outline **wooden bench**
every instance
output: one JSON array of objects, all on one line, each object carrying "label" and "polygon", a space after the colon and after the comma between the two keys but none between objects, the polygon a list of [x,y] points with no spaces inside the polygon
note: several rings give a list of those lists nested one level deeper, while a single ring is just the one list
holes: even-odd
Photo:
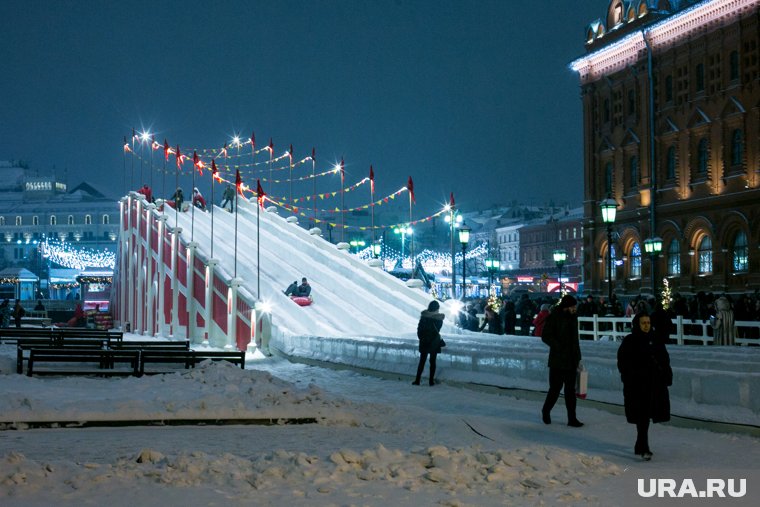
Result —
[{"label": "wooden bench", "polygon": [[52,323],[52,319],[48,317],[25,316],[21,318],[21,325],[31,325],[43,327],[49,327]]},{"label": "wooden bench", "polygon": [[[128,350],[61,348],[31,348],[28,362],[27,375],[91,375],[104,376],[127,375],[137,375],[140,362],[140,350]],[[35,364],[42,363],[56,363],[63,366],[59,368],[40,370],[39,368],[35,370]],[[129,364],[129,369],[115,369],[114,364]],[[97,364],[97,367],[85,368],[84,364]]]},{"label": "wooden bench", "polygon": [[101,350],[109,348],[108,341],[98,338],[69,338],[63,339],[58,335],[46,337],[17,338],[17,373],[23,373],[23,364],[24,360],[29,358],[31,349],[70,349]]},{"label": "wooden bench", "polygon": [[166,373],[176,371],[176,369],[168,369],[146,371],[146,364],[183,364],[185,369],[193,368],[199,363],[205,360],[209,359],[214,361],[225,360],[238,365],[244,370],[245,364],[245,352],[239,351],[203,351],[187,350],[187,351],[167,349],[162,350],[158,349],[145,349],[141,351],[139,375],[148,374]]},{"label": "wooden bench", "polygon": [[118,350],[133,350],[137,349],[142,350],[156,349],[165,350],[173,350],[190,351],[190,344],[189,340],[177,341],[160,341],[154,340],[150,341],[144,340],[131,340],[123,341],[111,342],[111,348]]},{"label": "wooden bench", "polygon": [[70,338],[90,338],[105,339],[109,341],[109,343],[117,343],[123,341],[123,332],[115,330],[102,330],[83,328],[55,328],[55,329],[63,339]]},{"label": "wooden bench", "polygon": [[0,341],[4,341],[6,343],[15,343],[20,338],[51,338],[54,334],[54,328],[20,328],[10,327],[8,328],[0,328]]}]

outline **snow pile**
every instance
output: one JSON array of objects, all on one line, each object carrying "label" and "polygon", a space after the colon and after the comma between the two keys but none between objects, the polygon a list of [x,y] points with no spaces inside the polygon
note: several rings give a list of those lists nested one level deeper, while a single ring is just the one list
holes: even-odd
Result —
[{"label": "snow pile", "polygon": [[373,504],[384,497],[398,501],[413,496],[450,501],[444,505],[461,505],[465,502],[475,505],[498,498],[501,503],[526,505],[542,502],[594,503],[595,498],[577,491],[601,480],[621,474],[620,468],[598,457],[572,453],[557,448],[540,446],[511,450],[486,451],[471,447],[454,449],[441,445],[407,451],[379,446],[361,451],[340,449],[327,456],[277,450],[249,459],[229,454],[215,456],[200,452],[182,452],[170,457],[149,448],[109,464],[36,462],[14,451],[0,460],[0,482],[3,486],[5,499],[23,501],[26,495],[34,494],[36,501],[47,499],[51,490],[69,501],[84,500],[111,491],[110,505],[134,505],[134,495],[123,497],[114,492],[131,488],[142,491],[168,486],[197,489],[201,496],[209,489],[222,492],[227,501],[249,502],[264,498],[273,506],[285,501],[289,504],[306,505],[324,497],[333,502],[374,500]]},{"label": "snow pile", "polygon": [[[194,369],[182,370],[172,374],[122,378],[88,378],[66,377],[57,379],[30,377],[13,373],[2,378],[4,396],[0,398],[1,422],[19,424],[25,422],[80,421],[132,421],[190,419],[210,420],[221,419],[276,419],[313,418],[332,421],[353,420],[351,415],[342,409],[351,407],[348,402],[334,399],[312,384],[303,388],[274,377],[270,373],[254,370],[244,370],[224,361],[216,362],[204,361]],[[51,406],[50,398],[61,400]]]}]

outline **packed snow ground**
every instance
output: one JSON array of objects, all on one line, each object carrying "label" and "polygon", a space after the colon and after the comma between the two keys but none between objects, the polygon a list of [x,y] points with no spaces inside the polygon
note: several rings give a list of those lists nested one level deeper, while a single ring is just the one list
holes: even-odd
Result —
[{"label": "packed snow ground", "polygon": [[[441,384],[433,387],[410,385],[410,378],[393,374],[384,378],[291,363],[279,358],[253,359],[244,370],[221,362],[174,374],[122,379],[70,378],[32,378],[15,374],[15,346],[0,345],[1,419],[23,429],[23,421],[95,421],[175,419],[317,418],[317,424],[261,426],[257,425],[63,428],[0,431],[0,506],[96,505],[126,506],[143,505],[344,505],[399,506],[448,505],[645,505],[636,492],[636,478],[701,476],[706,470],[718,477],[757,477],[760,470],[760,440],[747,436],[657,425],[650,432],[654,461],[640,462],[631,453],[636,430],[618,414],[580,404],[579,416],[587,425],[579,429],[566,427],[562,400],[555,409],[550,427],[540,422],[541,395],[503,395]],[[751,505],[740,500],[757,499],[758,483],[753,481],[744,499],[731,499],[731,505]]]}]

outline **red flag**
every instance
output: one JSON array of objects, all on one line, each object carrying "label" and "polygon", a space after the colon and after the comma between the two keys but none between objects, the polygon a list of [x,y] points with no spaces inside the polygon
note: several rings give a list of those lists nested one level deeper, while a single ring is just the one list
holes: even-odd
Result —
[{"label": "red flag", "polygon": [[228,146],[226,142],[225,142],[220,154],[226,158],[228,155]]},{"label": "red flag", "polygon": [[217,181],[221,183],[222,181],[220,176],[219,176],[217,167],[213,158],[212,161],[212,179]]},{"label": "red flag", "polygon": [[455,205],[455,202],[453,192],[451,192],[450,197],[450,208],[453,209],[454,209]]},{"label": "red flag", "polygon": [[252,132],[252,134],[250,140],[252,148],[252,155],[255,155],[255,132]]},{"label": "red flag", "polygon": [[344,160],[342,156],[340,166],[341,179],[343,182],[344,176]]},{"label": "red flag", "polygon": [[128,143],[126,139],[126,136],[124,136],[124,152],[128,152],[131,151]]},{"label": "red flag", "polygon": [[264,201],[266,194],[263,189],[260,183],[260,179],[257,179],[257,197],[259,205],[262,209],[264,206]]},{"label": "red flag", "polygon": [[236,180],[235,182],[237,189],[241,196],[243,196],[242,183],[242,179],[241,179],[239,170],[236,170]]},{"label": "red flag", "polygon": [[180,147],[181,146],[177,145],[175,154],[178,171],[179,170],[181,169],[181,165],[184,159],[182,155],[181,154]]},{"label": "red flag", "polygon": [[164,148],[165,161],[168,161],[170,149],[168,142],[165,137]]},{"label": "red flag", "polygon": [[371,165],[370,167],[370,171],[369,175],[370,183],[371,193],[374,193],[375,189],[374,184],[374,175],[373,166]]},{"label": "red flag", "polygon": [[203,166],[203,162],[201,161],[197,155],[197,153],[194,149],[193,159],[194,165],[198,170],[201,176],[203,175],[203,171],[202,170]]},{"label": "red flag", "polygon": [[288,153],[290,158],[290,162],[292,165],[293,155],[293,148],[292,144],[290,146],[289,153]]},{"label": "red flag", "polygon": [[415,197],[414,194],[414,190],[413,181],[411,176],[409,176],[407,187],[408,190],[410,195],[410,199],[414,202],[416,203]]},{"label": "red flag", "polygon": [[274,156],[273,155],[273,151],[274,145],[272,139],[273,138],[270,138],[270,142],[268,148],[270,152],[270,155]]},{"label": "red flag", "polygon": [[315,163],[316,159],[315,153],[315,149],[313,146],[312,151],[312,156],[311,154],[312,161],[314,161]]}]

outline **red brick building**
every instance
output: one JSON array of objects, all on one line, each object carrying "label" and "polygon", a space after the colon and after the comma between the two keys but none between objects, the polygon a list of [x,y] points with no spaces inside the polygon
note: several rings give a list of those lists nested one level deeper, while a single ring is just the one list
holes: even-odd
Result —
[{"label": "red brick building", "polygon": [[[584,143],[584,256],[585,288],[605,295],[608,289],[607,273],[608,237],[598,204],[609,196],[617,202],[617,218],[613,228],[613,289],[619,293],[652,292],[652,278],[658,287],[666,275],[675,291],[749,292],[760,287],[760,55],[760,0],[669,1],[665,0],[612,0],[602,18],[588,25],[586,32],[587,54],[571,64],[579,74],[582,92]],[[645,239],[662,237],[662,253],[651,258],[644,251]]]}]

